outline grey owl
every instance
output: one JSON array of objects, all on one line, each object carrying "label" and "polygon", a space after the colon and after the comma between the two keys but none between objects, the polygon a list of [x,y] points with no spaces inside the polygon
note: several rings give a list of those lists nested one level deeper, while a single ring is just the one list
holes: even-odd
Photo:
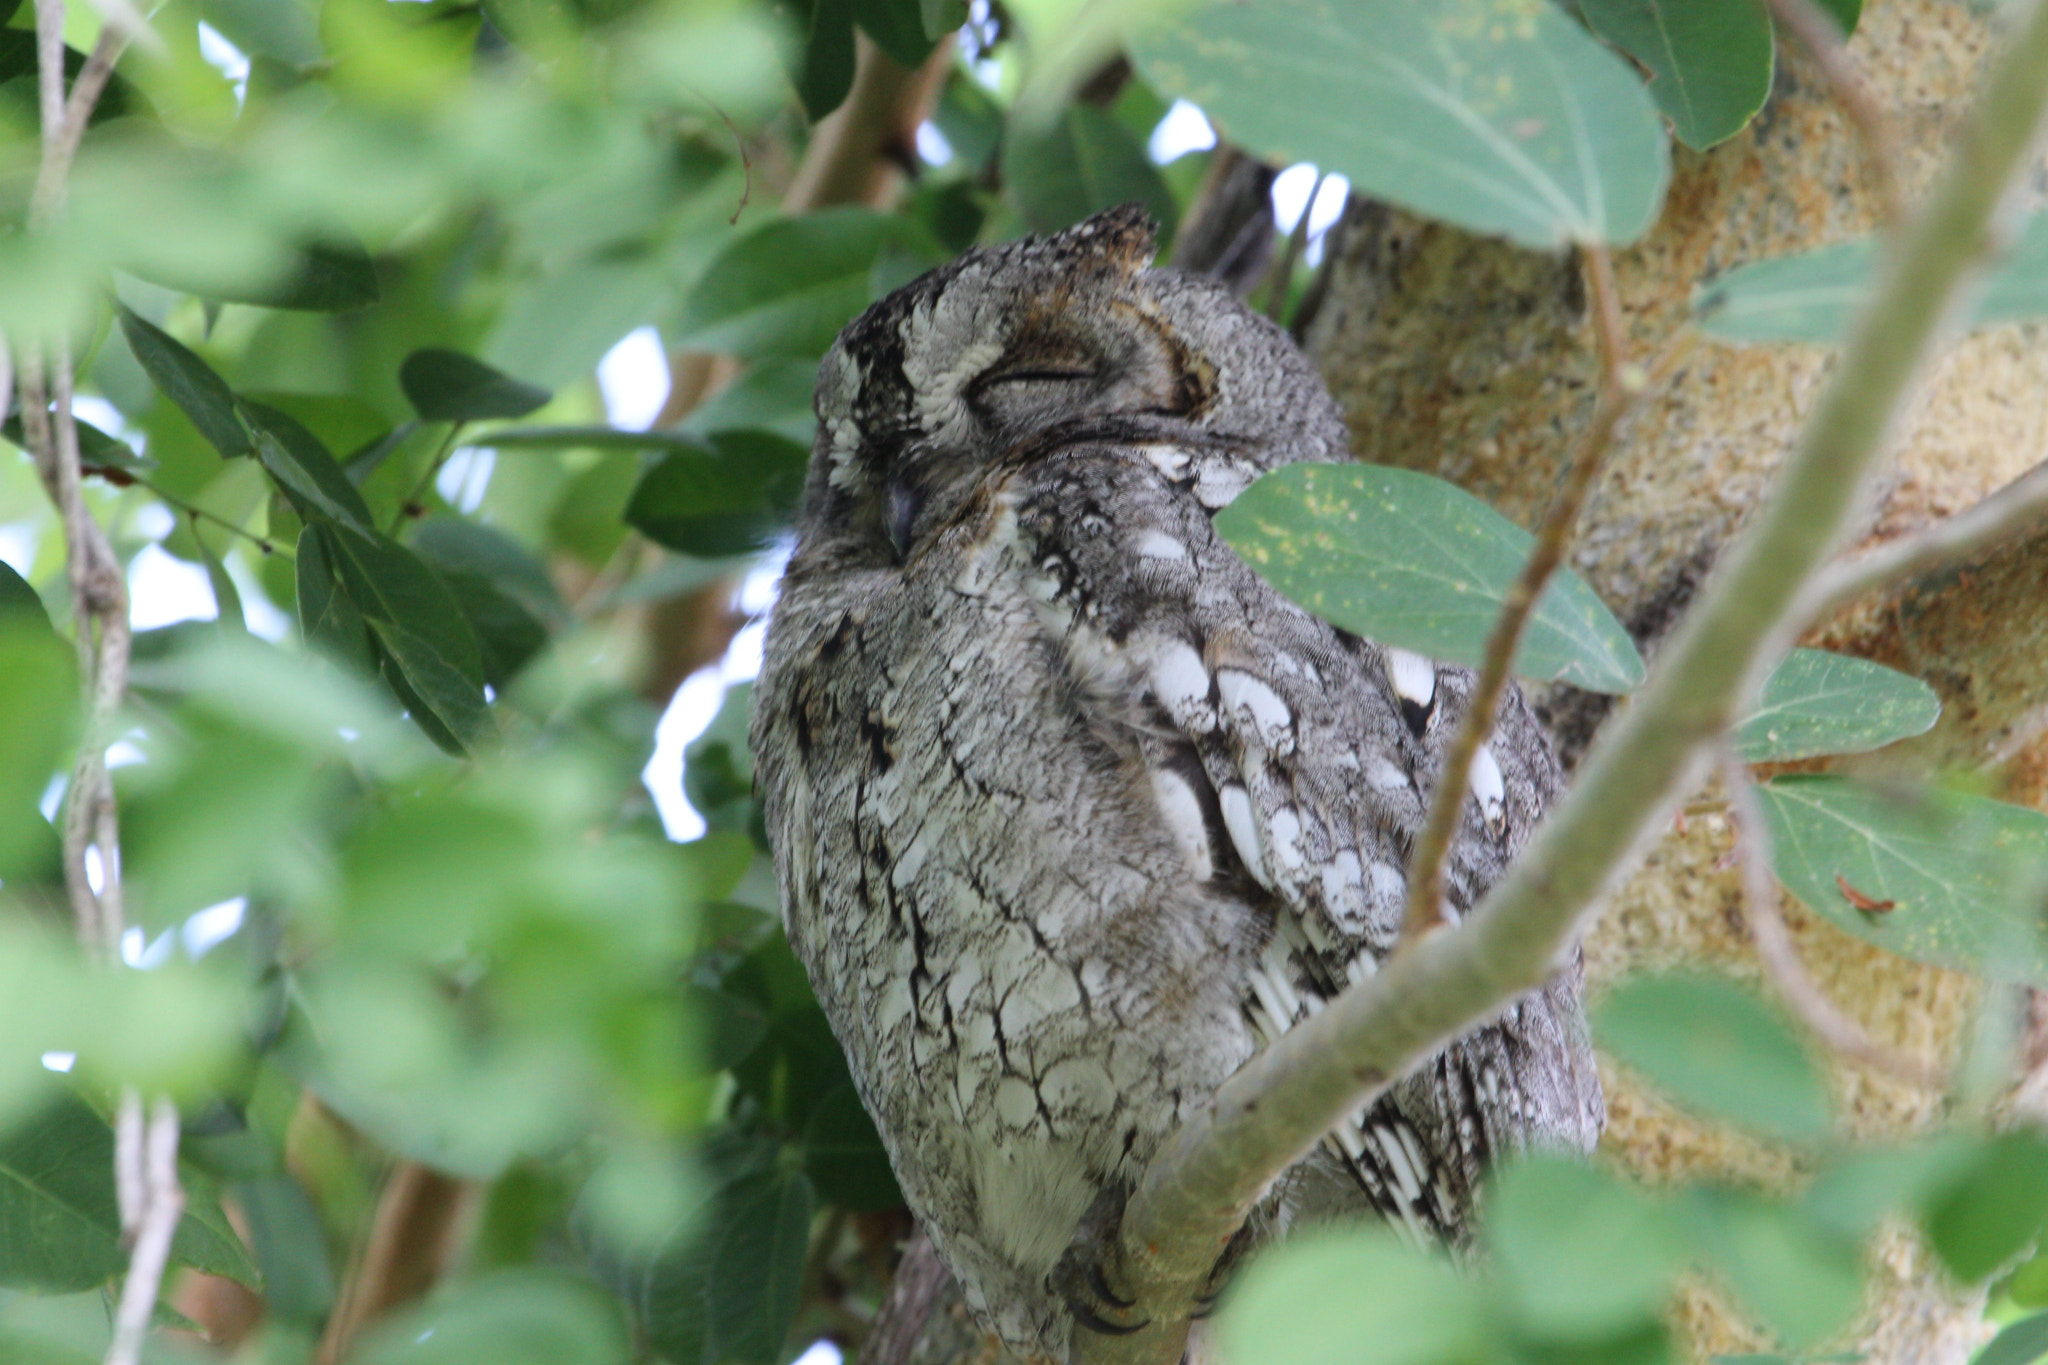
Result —
[{"label": "grey owl", "polygon": [[[1070,1332],[1112,1325],[1053,1281],[1077,1225],[1105,1193],[1129,1189],[1165,1135],[1263,1044],[1375,969],[1397,937],[1408,853],[1472,676],[1347,634],[1301,611],[1254,574],[1212,530],[1211,517],[1262,472],[1293,462],[1344,460],[1347,438],[1336,406],[1285,334],[1206,279],[1151,267],[1152,225],[1127,207],[1050,237],[977,250],[886,297],[846,328],[821,364],[818,437],[754,704],[753,739],[789,939],[810,975],[910,1204],[979,1316],[1015,1350],[1065,1359]],[[1494,1156],[1530,1145],[1590,1149],[1604,1119],[1571,965],[1540,991],[1422,1065],[1290,1172],[1264,1222],[1357,1209],[1454,1245],[1468,1233],[1478,1172]],[[1520,848],[1560,783],[1549,745],[1519,693],[1509,689],[1480,760],[1445,880],[1451,914],[1473,906]]]}]

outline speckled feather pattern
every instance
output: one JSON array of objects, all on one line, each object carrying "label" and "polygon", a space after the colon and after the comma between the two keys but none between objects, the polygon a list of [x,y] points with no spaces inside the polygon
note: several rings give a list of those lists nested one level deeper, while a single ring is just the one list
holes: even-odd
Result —
[{"label": "speckled feather pattern", "polygon": [[[1206,282],[1146,268],[1150,225],[1124,209],[1052,238],[978,252],[886,299],[848,328],[820,371],[820,435],[799,532],[756,691],[755,746],[789,934],[840,1040],[911,1205],[982,1318],[1014,1348],[1064,1359],[1072,1321],[1047,1279],[1100,1191],[1128,1189],[1166,1134],[1262,1045],[1376,968],[1398,932],[1409,852],[1471,675],[1358,639],[1304,613],[1265,584],[1215,534],[1209,518],[1258,473],[1293,461],[1342,459],[1345,434],[1321,385],[1285,336]],[[1598,1136],[1602,1105],[1578,1007],[1577,965],[1405,1078],[1285,1181],[1266,1223],[1371,1210],[1425,1239],[1464,1240],[1482,1166],[1530,1143],[1586,1150]],[[1445,878],[1449,912],[1468,910],[1518,851],[1559,785],[1546,739],[1511,688],[1482,755]]]}]

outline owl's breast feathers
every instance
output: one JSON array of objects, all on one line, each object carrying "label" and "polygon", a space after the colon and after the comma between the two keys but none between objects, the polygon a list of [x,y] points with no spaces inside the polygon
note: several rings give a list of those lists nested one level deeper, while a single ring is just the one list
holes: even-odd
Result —
[{"label": "owl's breast feathers", "polygon": [[[1471,690],[1470,674],[1358,640],[1306,614],[1265,585],[1214,533],[1200,482],[1220,466],[1169,446],[1103,443],[1003,467],[901,566],[817,575],[792,564],[756,699],[756,747],[790,928],[911,1201],[977,1306],[1009,1340],[1059,1348],[1067,1327],[1043,1280],[1098,1189],[1128,1183],[1182,1116],[1255,1050],[1373,971],[1398,934],[1410,845],[1424,818],[1430,781]],[[1435,1058],[1339,1128],[1294,1184],[1309,1201],[1369,1206],[1420,1235],[1463,1240],[1482,1163],[1530,1144],[1587,1149],[1600,1130],[1600,1093],[1577,1009],[1577,966]],[[1499,708],[1446,873],[1447,913],[1470,909],[1520,848],[1559,783],[1547,744],[1517,692]]]}]

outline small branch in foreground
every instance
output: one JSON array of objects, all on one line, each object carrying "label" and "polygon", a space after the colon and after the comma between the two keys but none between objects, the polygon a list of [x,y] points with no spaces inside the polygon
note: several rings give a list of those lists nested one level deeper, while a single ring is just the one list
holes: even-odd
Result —
[{"label": "small branch in foreground", "polygon": [[1836,19],[1813,0],[1763,0],[1777,22],[1792,33],[1819,68],[1835,100],[1856,131],[1862,146],[1882,222],[1889,224],[1897,222],[1902,211],[1898,145],[1885,112],[1860,77]]},{"label": "small branch in foreground", "polygon": [[1369,1103],[1408,1068],[1544,981],[1599,895],[1633,865],[1710,762],[1710,749],[1727,731],[1736,708],[1792,637],[1791,611],[1800,586],[1840,544],[1865,499],[1872,474],[1933,355],[1956,328],[2015,185],[2032,162],[2048,94],[2048,4],[2036,3],[2014,27],[1926,205],[1906,227],[1769,497],[1734,543],[1661,653],[1644,688],[1593,743],[1573,788],[1483,902],[1459,925],[1427,935],[1252,1058],[1162,1145],[1127,1203],[1115,1243],[1103,1250],[1144,1329],[1120,1338],[1077,1332],[1073,1365],[1174,1365],[1211,1268],[1263,1192],[1343,1116]]},{"label": "small branch in foreground", "polygon": [[123,1286],[105,1365],[138,1365],[145,1335],[153,1319],[160,1285],[168,1261],[172,1240],[184,1210],[185,1196],[178,1181],[177,1162],[180,1117],[169,1099],[157,1099],[149,1116],[144,1147],[146,1190],[143,1215],[132,1242],[130,1270]]},{"label": "small branch in foreground", "polygon": [[1721,776],[1737,838],[1737,863],[1743,891],[1743,904],[1761,964],[1779,995],[1801,1020],[1827,1047],[1844,1057],[1904,1083],[1938,1091],[1946,1088],[1946,1078],[1941,1069],[1875,1040],[1826,996],[1800,959],[1780,909],[1778,888],[1770,872],[1771,838],[1748,769],[1726,751],[1721,758]]},{"label": "small branch in foreground", "polygon": [[1472,764],[1489,733],[1523,633],[1548,580],[1562,562],[1566,543],[1624,420],[1650,390],[1644,381],[1631,382],[1624,351],[1625,339],[1611,256],[1602,245],[1584,248],[1601,369],[1599,401],[1582,444],[1538,530],[1533,547],[1489,634],[1479,675],[1438,777],[1425,825],[1416,842],[1408,871],[1408,892],[1397,951],[1443,923],[1443,868],[1462,818]]},{"label": "small branch in foreground", "polygon": [[1964,511],[1918,531],[1825,567],[1803,587],[1791,614],[1796,621],[1806,624],[1878,587],[1968,557],[2040,523],[2048,514],[2048,463],[2043,463]]}]

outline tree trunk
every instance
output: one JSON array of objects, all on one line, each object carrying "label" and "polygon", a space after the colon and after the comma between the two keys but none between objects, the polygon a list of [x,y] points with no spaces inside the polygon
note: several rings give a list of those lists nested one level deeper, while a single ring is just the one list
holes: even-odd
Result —
[{"label": "tree trunk", "polygon": [[[1305,343],[1349,417],[1357,456],[1452,478],[1525,526],[1537,521],[1594,408],[1598,367],[1578,261],[1475,238],[1373,203],[1347,214]],[[1651,655],[1790,448],[1831,361],[1827,349],[1798,346],[1736,347],[1702,339],[1626,431],[1576,531],[1572,559]],[[1659,226],[1615,260],[1633,358],[1647,365],[1686,324],[1693,287],[1728,267],[1870,232],[1877,204],[1865,154],[1814,68],[1787,46],[1770,103],[1742,134],[1704,155],[1677,148],[1673,182]],[[2040,805],[2048,795],[2048,746],[2038,742],[2048,651],[2048,533],[1988,556],[1983,564],[1856,603],[1813,633],[1810,643],[1883,660],[1924,678],[1944,696],[1945,718],[1933,734],[1868,761],[1896,770],[1998,765],[2008,799]],[[2036,328],[2005,327],[1970,337],[1939,366],[1868,526],[1867,542],[1887,539],[1964,509],[2035,465],[2048,447],[2048,353]],[[1674,828],[1602,910],[1586,947],[1594,992],[1628,974],[1681,965],[1757,977],[1725,820],[1709,814]],[[1870,0],[1850,51],[1897,135],[1901,187],[1909,197],[1930,179],[1996,38],[1995,19],[1962,0]],[[1893,957],[1834,930],[1786,902],[1795,941],[1820,987],[1877,1039],[1938,1062],[1955,1056],[1979,992],[1967,978]],[[1922,1248],[1901,1232],[1874,1249],[1868,1310],[1851,1343],[1873,1365],[1959,1365],[1984,1337],[1981,1296],[1946,1283]],[[1711,1177],[1782,1185],[1798,1174],[1787,1154],[1683,1118],[1609,1065],[1606,1155],[1651,1182]],[[916,1251],[905,1264],[917,1288],[893,1297],[882,1316],[892,1358],[865,1351],[862,1361],[996,1362],[1004,1358],[942,1305],[936,1260]],[[1859,1139],[1904,1136],[1938,1120],[1943,1099],[1844,1063],[1833,1074],[1846,1132]],[[1683,1291],[1674,1318],[1696,1358],[1765,1348],[1769,1342],[1708,1284]],[[1561,690],[1542,701],[1567,760],[1576,758],[1611,703]],[[896,1319],[913,1309],[952,1345],[911,1351]],[[2048,1092],[2037,1074],[2015,1094]]]}]

